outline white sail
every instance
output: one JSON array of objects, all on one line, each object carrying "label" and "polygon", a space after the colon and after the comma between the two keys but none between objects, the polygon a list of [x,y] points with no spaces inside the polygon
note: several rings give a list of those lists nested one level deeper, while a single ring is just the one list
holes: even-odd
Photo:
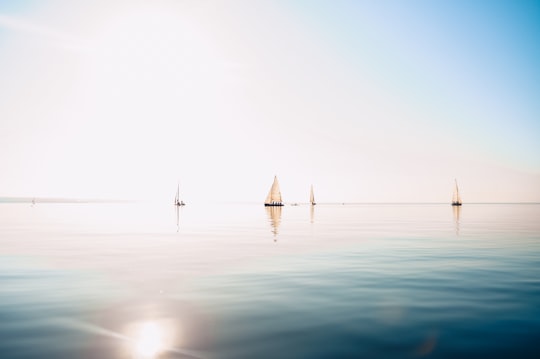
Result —
[{"label": "white sail", "polygon": [[452,198],[452,204],[457,205],[461,205],[462,202],[460,197],[459,190],[457,183],[457,180],[455,180],[455,187]]},{"label": "white sail", "polygon": [[282,203],[282,199],[278,181],[276,176],[275,175],[273,183],[264,203],[268,205],[275,204],[280,204]]},{"label": "white sail", "polygon": [[311,185],[310,196],[310,203],[313,205],[317,204],[315,202],[313,187],[313,185]]},{"label": "white sail", "polygon": [[174,204],[177,206],[182,206],[186,204],[184,202],[180,200],[179,191],[179,184],[178,184],[176,193],[174,201]]}]

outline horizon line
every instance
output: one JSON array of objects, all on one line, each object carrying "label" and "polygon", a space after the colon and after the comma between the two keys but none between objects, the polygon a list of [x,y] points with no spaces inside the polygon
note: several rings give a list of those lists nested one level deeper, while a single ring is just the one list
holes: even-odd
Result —
[{"label": "horizon line", "polygon": [[[0,196],[0,203],[32,203],[32,201],[43,203],[132,203],[157,202],[157,201],[146,199],[125,199],[103,198],[66,197],[47,197],[13,196]],[[317,205],[368,205],[372,204],[377,205],[406,205],[410,204],[419,205],[450,204],[452,202],[430,201],[421,201],[417,202],[405,201],[353,201],[349,202],[345,201],[329,201],[325,202],[317,202]],[[493,204],[540,204],[540,202],[504,201],[499,201],[489,202],[479,201],[477,202],[464,202],[464,205]],[[246,201],[212,201],[210,203],[219,204],[261,204],[264,202]],[[286,206],[301,205],[311,205],[311,202],[284,202]],[[194,203],[209,203],[208,201],[202,201]],[[159,203],[165,203],[161,201]]]}]

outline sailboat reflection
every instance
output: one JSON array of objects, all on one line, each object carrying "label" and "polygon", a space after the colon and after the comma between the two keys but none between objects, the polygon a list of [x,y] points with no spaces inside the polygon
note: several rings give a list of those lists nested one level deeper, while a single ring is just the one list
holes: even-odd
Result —
[{"label": "sailboat reflection", "polygon": [[272,233],[274,234],[274,241],[276,241],[277,240],[278,230],[280,224],[282,207],[280,206],[266,206],[265,209],[267,213],[272,229]]},{"label": "sailboat reflection", "polygon": [[315,207],[316,206],[312,205],[310,207],[310,223],[314,224],[314,215]]},{"label": "sailboat reflection", "polygon": [[460,226],[460,216],[461,206],[452,206],[453,212],[454,221],[455,225],[456,235],[459,236]]},{"label": "sailboat reflection", "polygon": [[175,206],[176,214],[176,220],[177,232],[179,232],[179,226],[180,210],[181,206]]}]

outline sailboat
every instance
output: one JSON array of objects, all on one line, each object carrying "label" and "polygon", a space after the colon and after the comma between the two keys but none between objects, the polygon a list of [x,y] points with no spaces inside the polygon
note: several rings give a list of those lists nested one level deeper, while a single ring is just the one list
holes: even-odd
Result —
[{"label": "sailboat", "polygon": [[179,195],[179,183],[178,185],[174,201],[174,205],[177,206],[184,206],[185,204],[184,202],[180,200]]},{"label": "sailboat", "polygon": [[311,185],[310,196],[310,204],[312,205],[316,205],[315,199],[314,196],[313,185]]},{"label": "sailboat", "polygon": [[283,204],[277,176],[275,176],[274,179],[273,183],[264,203],[265,206],[283,206]]},{"label": "sailboat", "polygon": [[455,180],[455,187],[452,199],[452,206],[461,206],[462,204],[461,197],[460,199],[459,191],[457,183],[457,180]]}]

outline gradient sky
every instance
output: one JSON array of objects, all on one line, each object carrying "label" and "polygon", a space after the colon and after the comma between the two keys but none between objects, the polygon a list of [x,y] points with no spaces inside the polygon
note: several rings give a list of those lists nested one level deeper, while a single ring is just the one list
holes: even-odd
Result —
[{"label": "gradient sky", "polygon": [[540,1],[294,1],[6,1],[0,0],[0,196],[50,196],[153,199],[172,202],[179,179],[183,199],[189,203],[207,200],[262,202],[277,174],[285,202],[307,202],[311,183],[318,202],[410,202],[445,202],[451,199],[454,178],[458,178],[464,202],[540,201]]}]

